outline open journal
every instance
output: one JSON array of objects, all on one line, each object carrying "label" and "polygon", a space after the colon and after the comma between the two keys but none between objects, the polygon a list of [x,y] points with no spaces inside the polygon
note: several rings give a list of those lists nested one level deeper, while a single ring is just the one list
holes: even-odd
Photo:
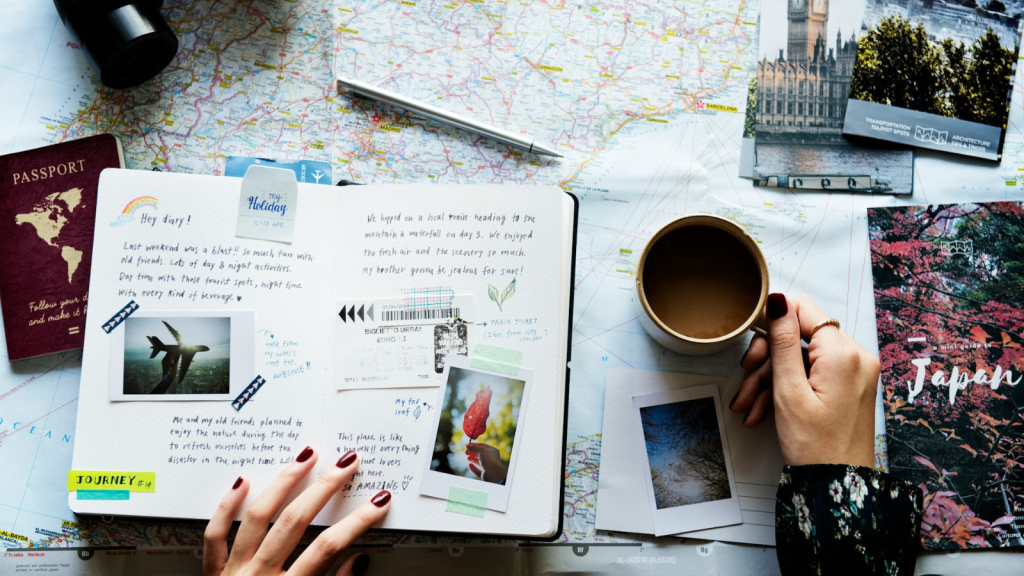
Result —
[{"label": "open journal", "polygon": [[[101,176],[73,467],[68,476],[69,506],[78,513],[207,519],[239,474],[251,479],[250,501],[307,445],[319,450],[319,461],[306,486],[350,448],[361,455],[359,473],[316,518],[313,524],[332,524],[383,488],[393,493],[393,504],[380,529],[551,538],[560,532],[561,521],[576,199],[551,186],[362,186],[340,189],[299,183],[295,194],[277,194],[271,184],[216,177],[107,169]],[[293,219],[293,233],[283,232],[282,219]],[[263,232],[291,241],[261,240]]]}]

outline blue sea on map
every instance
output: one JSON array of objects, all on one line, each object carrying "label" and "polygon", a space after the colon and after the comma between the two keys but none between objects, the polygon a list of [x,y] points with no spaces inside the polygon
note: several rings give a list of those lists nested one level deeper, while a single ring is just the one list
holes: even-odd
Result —
[{"label": "blue sea on map", "polygon": [[862,175],[886,179],[895,192],[908,192],[912,189],[913,177],[913,152],[906,150],[887,150],[880,148],[863,149],[847,144],[765,144],[757,143],[756,148],[755,174],[766,175],[820,174],[825,175]]}]

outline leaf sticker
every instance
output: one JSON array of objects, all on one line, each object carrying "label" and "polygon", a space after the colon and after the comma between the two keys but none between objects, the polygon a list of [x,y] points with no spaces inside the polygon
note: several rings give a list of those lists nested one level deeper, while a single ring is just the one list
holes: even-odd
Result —
[{"label": "leaf sticker", "polygon": [[485,431],[487,418],[489,417],[489,404],[491,399],[492,391],[488,386],[476,393],[475,399],[467,410],[463,420],[463,432],[473,441]]},{"label": "leaf sticker", "polygon": [[501,298],[501,303],[503,303],[513,296],[515,294],[516,280],[517,279],[513,278],[510,284],[506,287],[502,293]]},{"label": "leaf sticker", "polygon": [[501,301],[498,294],[497,288],[492,285],[488,284],[488,293],[489,299],[495,302],[499,307],[499,311],[501,311]]}]

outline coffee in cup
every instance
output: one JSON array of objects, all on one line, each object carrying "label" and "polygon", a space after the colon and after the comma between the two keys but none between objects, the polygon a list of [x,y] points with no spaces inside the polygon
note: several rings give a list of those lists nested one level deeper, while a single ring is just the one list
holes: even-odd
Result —
[{"label": "coffee in cup", "polygon": [[637,268],[637,299],[641,312],[641,322],[652,337],[668,349],[685,354],[700,355],[714,353],[726,347],[761,320],[768,291],[768,275],[765,260],[753,238],[743,229],[731,221],[712,215],[693,215],[676,219],[660,229],[645,246]]}]

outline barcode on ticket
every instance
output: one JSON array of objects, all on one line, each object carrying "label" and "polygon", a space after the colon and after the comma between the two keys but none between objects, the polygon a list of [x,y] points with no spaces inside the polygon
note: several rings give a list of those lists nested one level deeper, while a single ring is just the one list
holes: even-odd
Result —
[{"label": "barcode on ticket", "polygon": [[381,324],[412,323],[452,319],[460,316],[460,308],[456,307],[449,307],[445,308],[431,309],[410,310],[402,309],[381,311]]}]

